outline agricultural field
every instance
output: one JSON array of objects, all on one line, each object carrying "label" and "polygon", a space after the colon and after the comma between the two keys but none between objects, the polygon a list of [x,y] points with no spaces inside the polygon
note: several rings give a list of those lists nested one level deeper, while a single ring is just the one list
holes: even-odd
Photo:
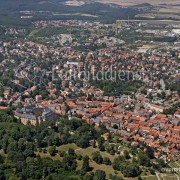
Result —
[{"label": "agricultural field", "polygon": [[[148,1],[142,0],[133,0],[135,1],[129,0],[125,0],[127,1],[121,0],[111,0],[111,4],[112,3],[120,5],[128,6],[139,5],[137,4],[148,3],[146,2]],[[147,2],[151,4],[153,5],[166,4],[172,4],[174,5],[179,4],[179,0],[170,0],[172,1],[166,0],[153,0]],[[110,1],[108,0],[97,0],[97,2],[105,3],[109,3]]]},{"label": "agricultural field", "polygon": [[163,7],[158,10],[158,12],[165,13],[179,13],[180,11],[180,6],[176,6],[174,7],[170,6],[165,7],[167,8]]},{"label": "agricultural field", "polygon": [[138,18],[142,17],[140,18],[160,19],[164,19],[164,20],[166,19],[173,20],[171,19],[176,20],[180,20],[180,7],[179,5],[175,6],[161,5],[161,6],[154,8],[150,11],[149,11],[136,15],[137,19]]},{"label": "agricultural field", "polygon": [[180,20],[180,15],[178,15],[171,13],[161,13],[155,12],[157,13],[150,13],[144,14],[136,15],[136,17],[141,17],[145,18],[158,19],[156,18],[163,19],[171,19]]}]

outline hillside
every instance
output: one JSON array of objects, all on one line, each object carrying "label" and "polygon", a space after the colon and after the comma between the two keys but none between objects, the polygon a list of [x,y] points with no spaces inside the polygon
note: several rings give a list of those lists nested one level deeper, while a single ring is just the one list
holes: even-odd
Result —
[{"label": "hillside", "polygon": [[[1,19],[5,19],[4,18],[5,15],[8,23],[12,17],[19,19],[22,17],[29,21],[41,19],[70,19],[93,20],[106,20],[106,22],[111,22],[116,20],[117,19],[127,19],[127,13],[132,19],[137,13],[138,15],[138,10],[128,7],[130,8],[122,8],[118,6],[113,6],[96,2],[92,3],[87,3],[83,4],[80,6],[70,5],[71,3],[69,1],[61,0],[42,1],[38,0],[25,0],[27,1],[19,0],[0,0],[1,6],[0,5],[0,24],[4,23]],[[2,18],[1,17],[2,15],[4,17]]]}]

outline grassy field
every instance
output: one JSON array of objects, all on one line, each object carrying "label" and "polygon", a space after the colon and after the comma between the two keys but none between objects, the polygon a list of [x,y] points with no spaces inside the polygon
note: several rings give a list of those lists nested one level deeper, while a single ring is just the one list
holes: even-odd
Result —
[{"label": "grassy field", "polygon": [[35,29],[34,29],[30,32],[29,37],[31,37],[35,35],[37,33],[39,33],[37,32],[41,29],[37,28]]},{"label": "grassy field", "polygon": [[170,176],[163,176],[163,180],[178,180],[176,176],[172,176],[168,175]]},{"label": "grassy field", "polygon": [[[59,147],[55,148],[59,151],[63,151],[67,152],[69,148],[71,148],[75,150],[76,154],[79,154],[83,156],[87,155],[91,158],[92,157],[92,153],[98,151],[98,149],[96,148],[91,147],[84,149],[79,148],[76,144],[72,143],[72,144],[63,145]],[[90,161],[90,165],[93,169],[92,171],[94,172],[99,169],[102,170],[106,171],[107,179],[110,173],[115,174],[119,176],[122,176],[122,173],[119,171],[114,171],[114,169],[110,166],[104,164],[100,164],[100,165],[91,160]],[[50,156],[50,155],[47,151],[47,153],[40,152],[36,152],[36,154],[38,154],[43,158],[50,158],[54,160],[62,160],[62,157],[59,156],[59,154],[57,154],[54,156]],[[117,158],[117,155],[112,156],[106,152],[100,152],[103,157],[109,157],[112,162],[116,156]],[[82,159],[80,162],[79,160],[77,161],[78,165],[77,169],[80,170],[82,166]]]},{"label": "grassy field", "polygon": [[72,143],[72,144],[63,145],[56,148],[58,151],[66,151],[64,152],[68,151],[69,148],[71,148],[75,150],[79,149],[79,148],[76,144]]},{"label": "grassy field", "polygon": [[131,6],[140,4],[145,3],[149,3],[153,5],[164,4],[179,4],[179,0],[175,0],[171,1],[167,0],[153,0],[149,1],[143,0],[132,0],[134,1],[130,0],[125,0],[127,1],[123,0],[110,0],[112,1],[106,0],[97,0],[98,2],[105,3],[110,3],[110,2],[115,4],[127,6]]},{"label": "grassy field", "polygon": [[148,13],[144,14],[140,14],[135,16],[137,17],[152,18],[153,19],[157,18],[161,18],[162,20],[162,18],[165,19],[174,18],[172,19],[180,20],[180,16],[172,13]]},{"label": "grassy field", "polygon": [[142,180],[158,180],[157,176],[153,176],[145,177],[142,176]]},{"label": "grassy field", "polygon": [[[81,154],[82,156],[89,155],[87,156],[92,157],[92,153],[98,151],[99,151],[98,148],[89,147],[85,149],[77,149],[76,152],[77,154]],[[119,155],[115,154],[117,155],[110,155],[109,153],[105,152],[100,152],[103,158],[104,157],[108,157],[111,161],[115,160],[113,159]]]},{"label": "grassy field", "polygon": [[100,165],[96,163],[93,161],[91,161],[90,164],[91,167],[93,167],[93,172],[94,172],[99,169],[105,171],[108,178],[109,173],[110,174],[115,174],[119,176],[122,176],[122,173],[120,171],[116,171],[111,167],[113,166],[109,166],[104,164],[100,164]]},{"label": "grassy field", "polygon": [[[98,151],[99,151],[98,148],[89,147],[85,149],[79,148],[76,144],[72,143],[72,144],[63,145],[59,147],[55,148],[59,151],[65,151],[65,152],[70,148],[74,149],[76,153],[77,154],[81,154],[82,156],[89,155],[87,156],[92,157],[92,153]],[[117,154],[113,155],[111,155],[105,151],[104,152],[100,152],[103,158],[104,157],[108,157],[111,161],[115,160],[113,159],[118,156]]]},{"label": "grassy field", "polygon": [[177,162],[179,165],[180,167],[180,160],[177,161]]},{"label": "grassy field", "polygon": [[[180,164],[179,163],[180,160],[176,161],[178,162],[173,162],[168,165],[172,168],[180,168]],[[180,171],[177,171],[177,175],[178,173],[180,177]]]},{"label": "grassy field", "polygon": [[[89,147],[85,149],[79,148],[76,144],[72,143],[72,144],[63,145],[58,147],[56,147],[57,151],[63,151],[67,152],[69,148],[71,148],[75,150],[76,154],[79,154],[83,156],[88,155],[90,158],[90,165],[93,169],[91,170],[94,172],[99,169],[102,170],[104,170],[106,173],[107,179],[109,176],[109,174],[115,174],[119,176],[122,176],[122,173],[119,171],[115,171],[111,166],[103,164],[98,164],[93,161],[92,160],[92,153],[98,151],[99,151],[98,148]],[[47,153],[39,152],[35,152],[35,153],[40,155],[43,158],[50,158],[54,160],[62,160],[62,157],[59,156],[59,154],[57,154],[54,156],[50,156],[50,155],[47,150]],[[157,176],[153,175],[149,175],[151,174],[148,172],[143,172],[141,175],[143,180],[158,180]],[[177,177],[174,175],[161,175],[161,177],[159,173],[159,178],[162,180],[177,180]],[[100,152],[103,158],[104,157],[109,157],[109,158],[113,163],[114,158],[118,156],[117,154],[113,155],[108,154],[110,153],[104,152]],[[180,167],[177,163],[180,163],[179,161],[171,163],[170,162],[170,167],[175,168],[176,168]],[[82,166],[82,160],[77,160],[78,165],[77,169],[80,170]],[[131,180],[137,180],[137,178],[126,178],[124,179]],[[0,151],[0,155],[2,153],[4,153]]]},{"label": "grassy field", "polygon": [[164,13],[179,13],[180,11],[180,6],[176,6],[178,7],[169,7],[165,8],[161,8],[157,11]]},{"label": "grassy field", "polygon": [[[72,143],[72,144],[63,145],[55,148],[57,149],[55,150],[59,151],[63,151],[67,152],[69,148],[71,148],[75,150],[76,154],[81,154],[82,156],[89,155],[87,156],[92,157],[92,153],[100,150],[97,148],[90,147],[83,149],[78,147],[76,144]],[[105,151],[104,152],[100,152],[103,158],[104,157],[108,157],[111,161],[115,160],[113,159],[118,156],[117,154],[113,155],[111,155]],[[39,154],[44,156],[42,157],[47,157],[50,155],[47,153],[42,153],[38,152],[35,154]],[[52,158],[55,159],[57,158],[55,157],[59,155],[57,155]]]},{"label": "grassy field", "polygon": [[173,162],[169,164],[171,166],[175,168],[180,168],[180,166],[178,162]]},{"label": "grassy field", "polygon": [[50,156],[50,154],[48,153],[39,152],[35,152],[36,155],[40,155],[42,159],[43,158],[50,158],[54,160],[62,160],[62,159],[58,154],[54,156]]}]

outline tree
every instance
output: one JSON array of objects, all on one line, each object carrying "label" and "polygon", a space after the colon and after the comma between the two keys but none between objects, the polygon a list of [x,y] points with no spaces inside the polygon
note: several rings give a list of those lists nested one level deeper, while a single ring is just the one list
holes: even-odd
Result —
[{"label": "tree", "polygon": [[78,140],[77,141],[77,145],[81,147],[82,148],[87,148],[89,145],[89,137],[88,137],[84,135],[85,136],[83,136]]},{"label": "tree", "polygon": [[81,154],[77,154],[77,160],[82,160],[82,158],[83,158]]},{"label": "tree", "polygon": [[146,155],[147,154],[143,152],[139,152],[138,155],[138,160],[139,164],[143,166],[148,166],[146,167],[150,166],[150,158]]},{"label": "tree", "polygon": [[49,180],[53,180],[53,179],[52,175],[50,175],[45,179]]},{"label": "tree", "polygon": [[151,174],[154,175],[155,175],[155,170],[151,168],[150,171]]},{"label": "tree", "polygon": [[126,150],[124,150],[124,156],[126,159],[130,159],[130,156],[128,151]]},{"label": "tree", "polygon": [[79,120],[73,119],[70,121],[70,125],[72,130],[76,130],[78,128],[82,126],[82,122]]},{"label": "tree", "polygon": [[42,160],[40,155],[38,154],[36,157],[38,165],[41,166],[42,166]]},{"label": "tree", "polygon": [[104,143],[105,141],[103,137],[99,137],[97,140],[98,144],[98,147],[100,151],[104,151],[105,150]]},{"label": "tree", "polygon": [[93,161],[94,161],[98,164],[101,164],[103,161],[103,159],[100,153],[100,152],[97,151],[97,152],[92,153],[92,157]]},{"label": "tree", "polygon": [[65,170],[70,171],[76,170],[77,166],[77,163],[75,159],[74,158],[74,157],[68,155],[64,155],[66,156],[63,158],[62,164]]},{"label": "tree", "polygon": [[138,166],[134,164],[129,164],[131,165],[126,166],[126,168],[124,168],[123,173],[124,176],[127,177],[137,177],[141,172]]},{"label": "tree", "polygon": [[65,153],[65,151],[59,151],[59,153],[60,157],[64,157]]},{"label": "tree", "polygon": [[82,170],[86,172],[89,171],[90,168],[89,163],[89,157],[87,156],[86,155],[83,159]]},{"label": "tree", "polygon": [[83,180],[93,180],[94,174],[93,172],[89,172],[91,173],[86,173],[86,175],[85,175]]},{"label": "tree", "polygon": [[96,142],[94,138],[93,140],[93,146],[92,144],[93,148],[96,148]]},{"label": "tree", "polygon": [[0,163],[1,165],[4,161],[4,159],[2,155],[0,155]]},{"label": "tree", "polygon": [[51,146],[49,149],[49,153],[52,157],[53,156],[56,154],[56,147],[55,146]]},{"label": "tree", "polygon": [[109,158],[108,157],[104,157],[103,162],[103,163],[107,165],[111,165],[111,162]]},{"label": "tree", "polygon": [[94,180],[105,180],[106,175],[105,171],[100,170],[96,170],[96,171],[94,175]]},{"label": "tree", "polygon": [[114,129],[118,129],[118,125],[116,124],[114,124],[113,127]]},{"label": "tree", "polygon": [[137,150],[136,146],[132,146],[130,150],[130,152],[132,155],[136,155],[137,151]]},{"label": "tree", "polygon": [[112,165],[114,170],[121,170],[122,171],[124,169],[125,165],[125,160],[124,156],[120,156],[116,158],[115,157],[113,164]]},{"label": "tree", "polygon": [[154,152],[150,146],[147,146],[146,149],[146,153],[149,158],[152,159],[154,158]]},{"label": "tree", "polygon": [[165,167],[166,165],[163,159],[158,159],[157,161],[160,167]]},{"label": "tree", "polygon": [[0,178],[1,180],[5,180],[6,179],[4,171],[0,169]]},{"label": "tree", "polygon": [[25,157],[29,157],[29,156],[33,157],[35,155],[34,152],[34,147],[33,143],[30,143],[28,142],[25,147],[25,151],[23,153]]},{"label": "tree", "polygon": [[108,143],[104,146],[106,147],[106,151],[112,155],[114,155],[116,151],[116,146],[114,144],[110,144]]},{"label": "tree", "polygon": [[70,148],[68,150],[68,155],[71,156],[75,157],[76,154],[75,153],[74,149]]}]

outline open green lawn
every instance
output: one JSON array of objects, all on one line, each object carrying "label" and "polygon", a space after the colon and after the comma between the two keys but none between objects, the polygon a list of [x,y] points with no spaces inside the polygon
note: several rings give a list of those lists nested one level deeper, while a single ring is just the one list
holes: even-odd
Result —
[{"label": "open green lawn", "polygon": [[172,162],[168,164],[170,167],[174,167],[173,163]]},{"label": "open green lawn", "polygon": [[[92,153],[100,150],[97,149],[99,148],[87,147],[89,148],[83,149],[80,148],[76,150],[77,155],[78,154],[81,154],[82,156],[89,155],[87,156],[92,157]],[[116,154],[115,155],[111,155],[108,153],[104,151],[105,152],[100,152],[103,157],[109,157],[110,160],[113,161],[115,157],[119,156]]]},{"label": "open green lawn", "polygon": [[[83,149],[78,147],[76,144],[72,143],[72,144],[63,145],[56,148],[58,151],[66,151],[64,152],[68,151],[69,147],[70,148],[74,149],[77,154],[81,154],[82,156],[89,155],[87,156],[92,157],[92,153],[100,150],[97,148],[90,147]],[[115,157],[119,156],[117,154],[113,155],[110,154],[105,151],[104,152],[100,152],[103,157],[109,157],[111,161],[113,161]]]},{"label": "open green lawn", "polygon": [[159,180],[163,180],[160,174],[157,174],[157,176]]},{"label": "open green lawn", "polygon": [[50,158],[54,160],[62,160],[62,159],[57,153],[55,156],[51,156],[47,151],[47,153],[39,152],[35,152],[36,155],[40,155],[42,159],[43,158]]},{"label": "open green lawn", "polygon": [[[63,151],[67,151],[69,148],[73,148],[76,152],[76,154],[81,154],[83,156],[87,155],[91,158],[92,157],[92,153],[98,151],[99,151],[98,148],[89,147],[85,149],[79,148],[76,144],[72,143],[74,144],[61,145],[63,146],[57,147],[57,150]],[[96,171],[98,169],[107,171],[106,172],[107,176],[107,178],[110,173],[112,174],[116,174],[115,173],[114,169],[110,166],[103,164],[99,165],[93,161],[91,161],[90,164],[91,167],[93,167],[93,171]],[[112,162],[114,159],[114,158],[118,156],[117,154],[113,156],[106,152],[100,152],[103,157],[109,157],[109,158]],[[82,161],[78,161],[78,169],[80,169],[82,165]],[[116,171],[116,172],[118,176],[122,175],[123,174],[119,171]]]},{"label": "open green lawn", "polygon": [[169,164],[171,167],[175,168],[179,168],[180,166],[175,162],[173,162]]},{"label": "open green lawn", "polygon": [[71,148],[75,150],[80,148],[75,144],[73,143],[71,144],[62,145],[58,147],[55,148],[59,151],[66,151],[64,152],[68,151],[69,148]]},{"label": "open green lawn", "polygon": [[[169,166],[172,168],[180,168],[179,163],[177,162],[171,162],[173,163],[169,163]],[[180,171],[176,171],[178,172],[176,173],[180,175]]]},{"label": "open green lawn", "polygon": [[91,167],[93,167],[93,172],[94,172],[99,169],[105,171],[108,178],[109,174],[116,174],[118,176],[122,176],[122,173],[120,171],[116,171],[111,167],[113,166],[109,166],[104,164],[100,164],[100,165],[93,161],[91,161],[90,164]]},{"label": "open green lawn", "polygon": [[[55,148],[59,151],[63,151],[67,152],[69,148],[71,148],[75,150],[76,154],[79,154],[83,156],[88,155],[91,159],[92,157],[92,153],[98,151],[99,151],[98,148],[89,147],[85,149],[79,148],[76,144],[72,143],[72,144],[63,145]],[[91,160],[90,161],[90,165],[93,169],[92,171],[94,172],[99,169],[102,170],[104,170],[106,173],[108,179],[110,173],[111,174],[115,174],[118,176],[122,176],[122,174],[120,171],[116,171],[110,166],[104,164],[100,164],[100,165],[95,162]],[[48,152],[48,147],[47,149],[47,153],[39,152],[35,152],[35,153],[40,155],[43,159],[44,158],[48,157],[54,160],[62,160],[62,157],[59,156],[59,154],[57,154],[54,156],[50,156],[50,154]],[[158,180],[158,179],[154,174],[154,176],[149,174],[151,173],[148,170],[145,174],[145,169],[141,175],[143,180]],[[100,152],[103,157],[109,157],[109,158],[113,163],[114,158],[118,156],[117,154],[113,155],[111,155],[108,153],[104,151],[105,152]],[[165,175],[167,176],[163,176],[163,179],[159,176],[160,179],[165,180],[177,180],[177,177],[173,175]],[[77,169],[80,170],[82,166],[82,160],[77,160],[78,165]],[[172,168],[179,167],[177,163],[175,162],[171,163],[170,164],[170,165]],[[126,178],[124,179],[131,180],[137,180],[137,178]],[[0,154],[2,153],[0,150]]]},{"label": "open green lawn", "polygon": [[[67,152],[69,148],[71,148],[75,150],[76,154],[81,154],[83,156],[87,155],[91,158],[92,157],[92,153],[98,151],[98,148],[89,147],[85,149],[79,148],[76,144],[72,143],[72,144],[63,145],[55,148],[59,151],[63,151]],[[93,168],[93,172],[94,172],[99,169],[102,170],[104,170],[106,173],[108,179],[110,173],[113,174],[116,172],[116,175],[121,176],[122,176],[122,173],[120,171],[114,171],[114,169],[110,166],[104,164],[100,164],[100,165],[91,160],[90,162],[90,166]],[[58,154],[54,156],[49,156],[51,155],[47,152],[48,153],[39,152],[35,152],[35,153],[40,155],[43,159],[44,158],[48,157],[54,160],[62,160],[62,158]],[[110,153],[104,152],[100,152],[103,157],[109,157],[112,162],[116,156],[117,157],[119,155],[113,155],[115,156],[108,154]],[[82,166],[82,160],[80,161],[76,161],[78,162],[78,166],[77,169],[80,170]]]},{"label": "open green lawn", "polygon": [[178,180],[176,176],[163,176],[163,180]]},{"label": "open green lawn", "polygon": [[35,29],[34,29],[30,32],[29,37],[33,36],[37,33],[39,33],[37,32],[41,29],[37,28]]},{"label": "open green lawn", "polygon": [[151,176],[143,177],[142,175],[142,180],[158,180],[157,176],[153,175],[155,176]]},{"label": "open green lawn", "polygon": [[180,168],[180,161],[177,161],[173,163],[176,164],[178,168],[179,166]]}]

